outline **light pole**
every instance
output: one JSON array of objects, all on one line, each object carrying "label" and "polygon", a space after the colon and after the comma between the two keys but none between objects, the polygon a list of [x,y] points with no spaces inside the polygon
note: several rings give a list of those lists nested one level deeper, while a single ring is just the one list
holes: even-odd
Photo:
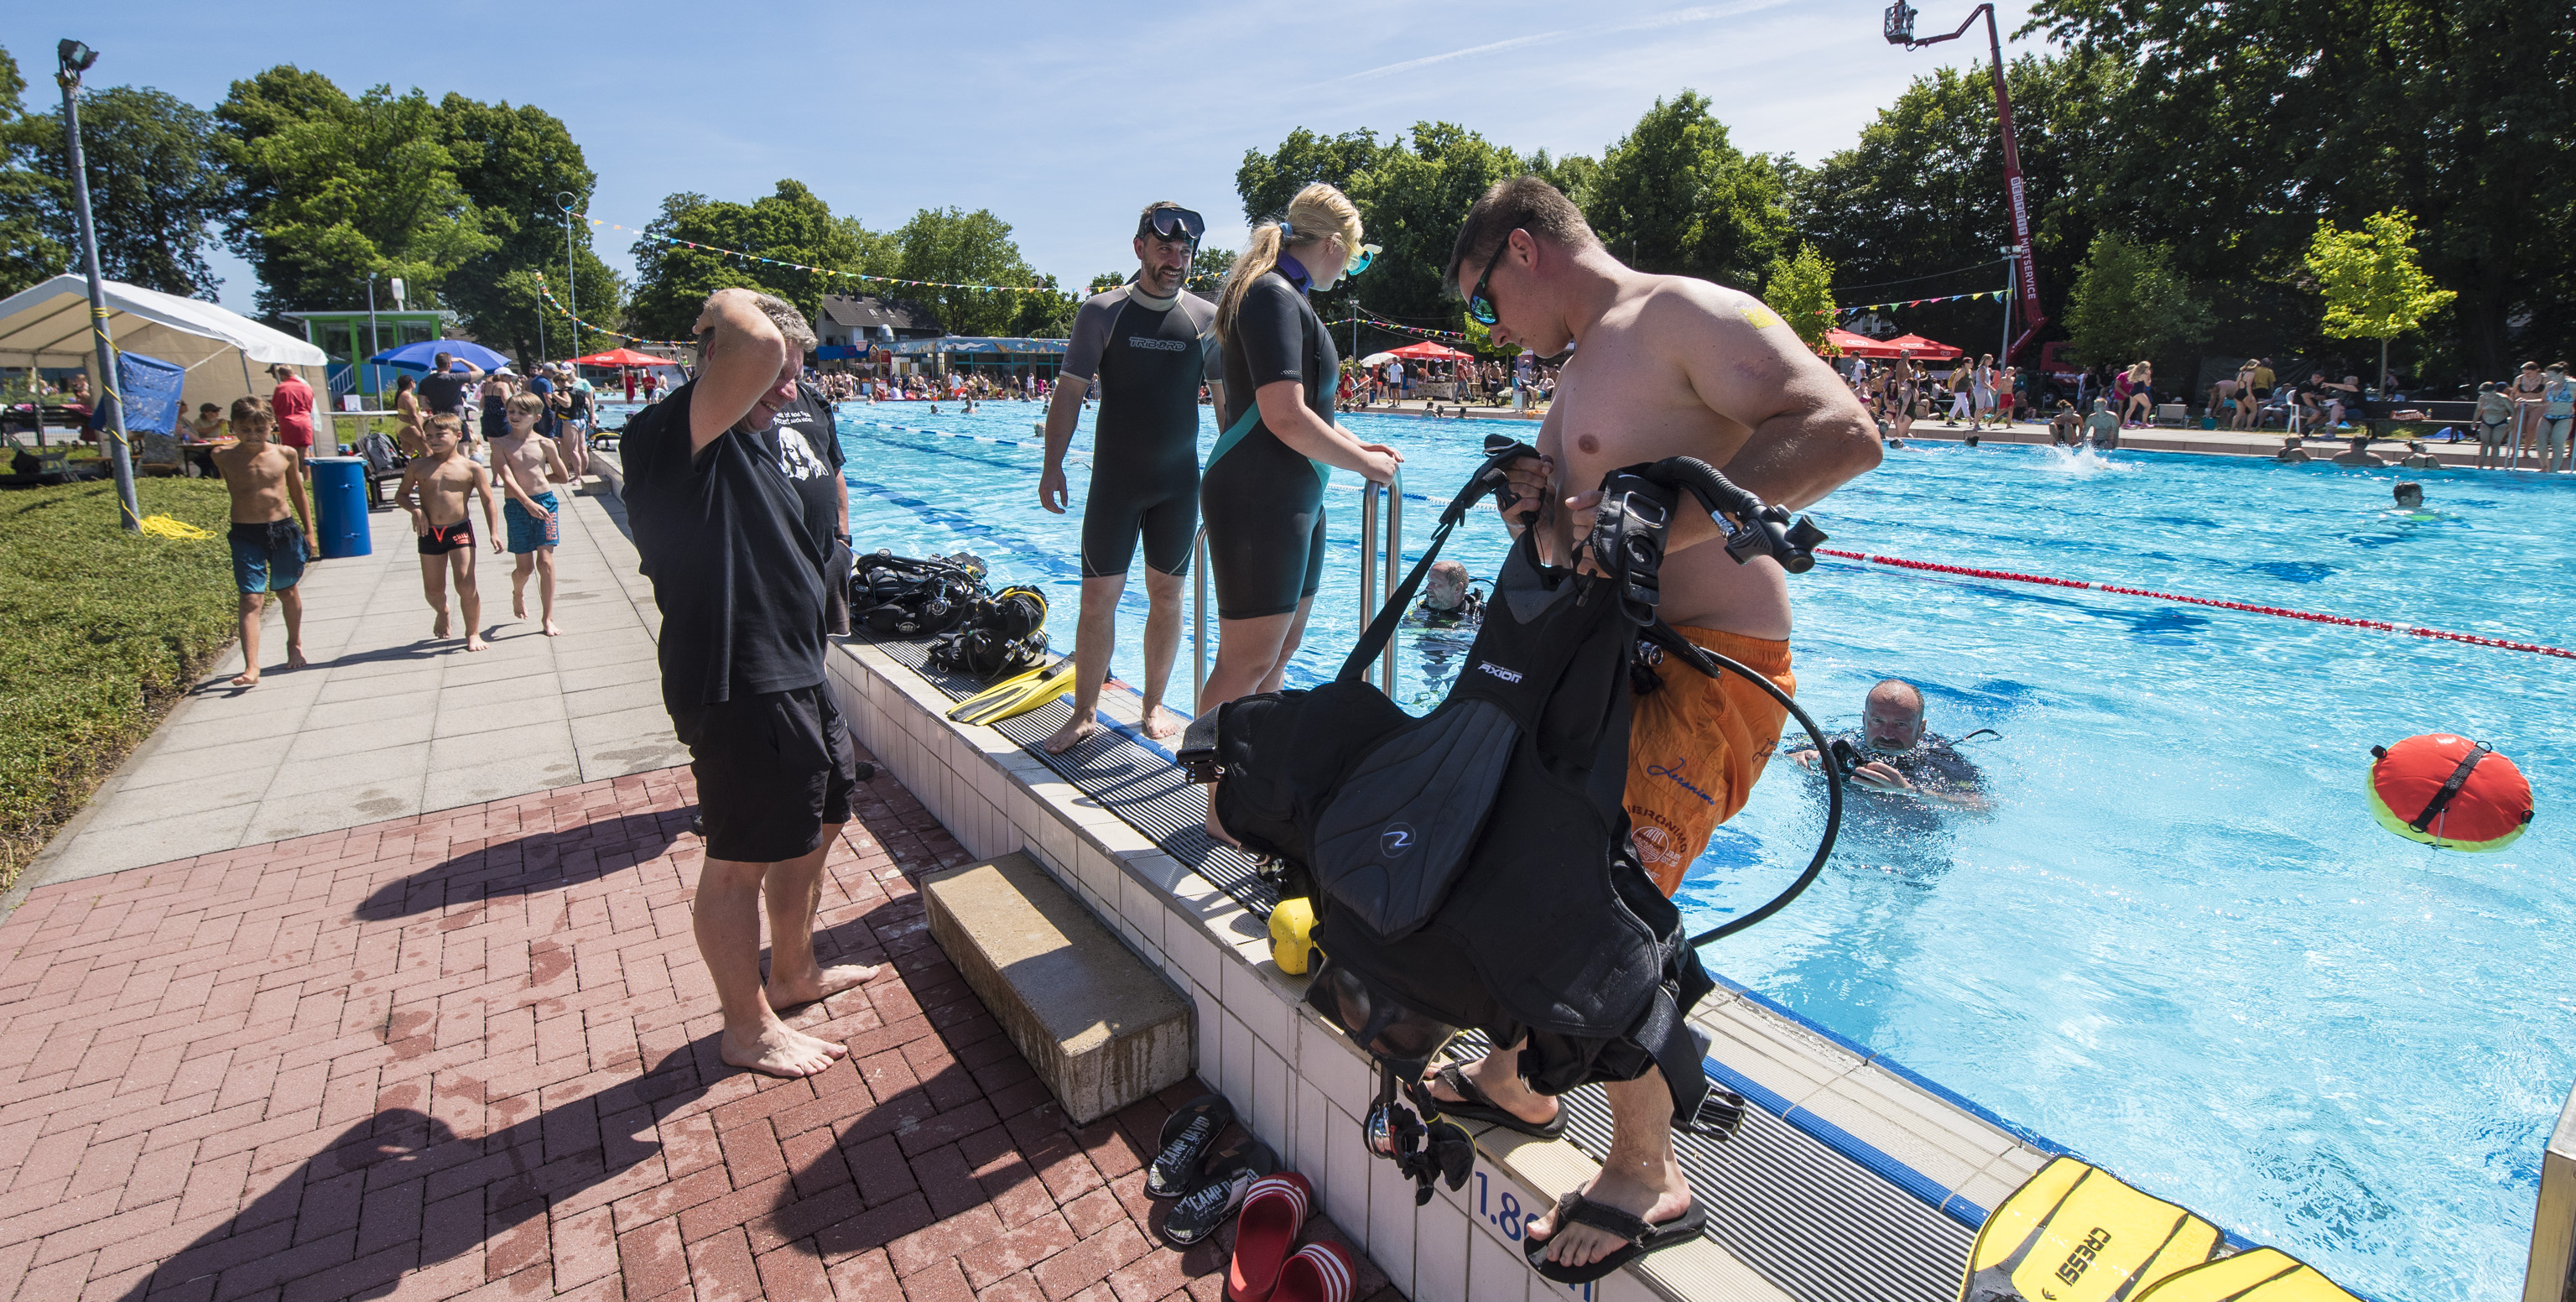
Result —
[{"label": "light pole", "polygon": [[63,98],[67,153],[89,301],[98,385],[92,404],[105,404],[111,461],[123,528],[129,532],[140,532],[140,516],[128,443],[89,195],[77,106],[80,75],[96,63],[97,53],[79,41],[64,39],[58,45],[58,81]]},{"label": "light pole", "polygon": [[580,336],[581,327],[577,315],[577,287],[575,283],[575,254],[570,221],[575,197],[569,192],[559,192],[557,198],[563,214],[567,253],[566,292],[567,311],[573,322],[573,345],[567,357],[576,357],[582,354],[583,342]]},{"label": "light pole", "polygon": [[1913,34],[1917,11],[1904,0],[1895,0],[1884,13],[1883,34],[1888,43],[1904,45],[1909,50],[1960,38],[1981,15],[1989,29],[1992,77],[2001,135],[2008,205],[2014,241],[2012,283],[2016,283],[2025,326],[2019,340],[2012,339],[2007,326],[2006,344],[1998,364],[2009,365],[2016,348],[2023,346],[2050,320],[2040,305],[2026,193],[2001,57],[1999,32],[1992,3],[1980,4],[1952,33],[1919,39]]},{"label": "light pole", "polygon": [[381,352],[376,316],[376,308],[373,287],[379,273],[370,270],[368,277],[369,348],[364,377],[368,394],[373,395],[377,393],[378,383],[372,358]]}]

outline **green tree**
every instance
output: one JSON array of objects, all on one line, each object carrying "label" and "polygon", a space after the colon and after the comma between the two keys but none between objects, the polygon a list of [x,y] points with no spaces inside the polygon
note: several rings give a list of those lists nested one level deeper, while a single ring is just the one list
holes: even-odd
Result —
[{"label": "green tree", "polygon": [[1736,150],[1704,95],[1686,90],[1668,101],[1659,98],[1627,135],[1607,148],[1591,181],[1586,215],[1612,253],[1642,270],[1690,275],[1746,287],[1781,249],[1790,228],[1783,174],[1773,159]]},{"label": "green tree", "polygon": [[2107,230],[2097,235],[2071,289],[2067,325],[2078,356],[2083,362],[2123,366],[2135,360],[2154,358],[2169,342],[2196,342],[2210,331],[2208,311],[2193,297],[2188,281],[2173,268],[2171,251],[2163,246],[2134,243]]},{"label": "green tree", "polygon": [[1346,313],[1345,303],[1363,303],[1373,310],[1414,323],[1442,325],[1458,311],[1441,278],[1467,210],[1489,186],[1525,170],[1515,154],[1451,123],[1417,123],[1403,142],[1382,151],[1372,165],[1351,179],[1349,192],[1362,213],[1366,239],[1384,249],[1364,275],[1348,282],[1331,298],[1337,315]]},{"label": "green tree", "polygon": [[2342,231],[2329,222],[2320,223],[2304,262],[2325,302],[2323,329],[2330,337],[2376,339],[2381,345],[2379,384],[2386,384],[2388,343],[2397,335],[2413,331],[2456,299],[2456,293],[2437,287],[2418,264],[2414,247],[2415,229],[2408,214],[2401,210],[2371,215],[2360,230]]},{"label": "green tree", "polygon": [[25,166],[23,151],[12,143],[11,125],[20,119],[24,78],[13,56],[0,47],[0,297],[11,295],[62,272],[71,260],[68,247],[46,234],[41,214],[47,182],[42,175]]},{"label": "green tree", "polygon": [[2576,334],[2576,204],[2576,42],[2568,41],[2565,6],[2501,0],[2235,0],[2218,6],[2190,0],[2038,0],[2031,23],[2077,53],[2119,62],[2134,70],[2112,107],[2119,147],[2102,151],[2097,195],[2105,223],[2174,247],[2184,272],[2211,283],[2256,280],[2284,287],[2275,317],[2283,332],[2314,330],[2313,300],[2289,291],[2320,220],[2356,227],[2368,213],[2404,208],[2421,224],[2425,271],[2460,294],[2434,350],[2470,376],[2502,374],[2517,353],[2556,346]]},{"label": "green tree", "polygon": [[1295,194],[1309,184],[1321,181],[1350,192],[1353,177],[1376,162],[1381,150],[1374,131],[1356,131],[1326,138],[1302,127],[1293,130],[1273,154],[1248,148],[1236,176],[1236,187],[1248,222],[1255,223],[1279,219]]},{"label": "green tree", "polygon": [[780,180],[773,193],[747,205],[715,200],[693,193],[672,194],[631,250],[639,275],[627,314],[635,333],[654,338],[688,338],[705,299],[722,287],[749,287],[788,300],[811,318],[818,314],[824,293],[856,293],[864,283],[830,273],[877,271],[865,264],[869,249],[847,218],[834,218],[826,204],[798,181]]},{"label": "green tree", "polygon": [[622,319],[625,286],[593,250],[589,222],[576,218],[572,224],[574,266],[567,270],[561,195],[567,195],[574,210],[587,211],[596,178],[563,122],[533,105],[486,104],[451,92],[439,103],[442,142],[456,162],[458,178],[492,246],[461,263],[442,281],[442,296],[474,337],[498,348],[504,340],[524,361],[537,359],[539,339],[554,357],[574,356],[616,343],[601,333],[576,331],[562,313],[544,305],[537,288],[540,273],[557,302],[565,301],[568,280],[582,318],[607,325]]},{"label": "green tree", "polygon": [[368,274],[407,279],[412,301],[435,307],[448,272],[497,246],[459,177],[439,108],[416,90],[401,96],[380,85],[353,100],[322,76],[284,65],[235,84],[215,115],[229,133],[224,149],[238,204],[230,219],[226,241],[260,273],[259,308],[269,314],[305,308],[344,308],[364,304]]},{"label": "green tree", "polygon": [[1818,254],[1813,245],[1802,241],[1794,257],[1774,258],[1764,279],[1764,301],[1794,329],[1803,342],[1812,348],[1822,344],[1833,325],[1833,265]]},{"label": "green tree", "polygon": [[1041,277],[1025,260],[1010,237],[1012,227],[984,209],[969,213],[953,207],[942,210],[924,209],[893,233],[899,277],[934,284],[896,287],[891,291],[932,304],[948,333],[969,336],[1009,335],[1020,329],[1044,327],[1062,313],[1060,305],[1071,297],[1058,292],[1037,293],[941,287],[947,285],[1043,286],[1053,292],[1053,277]]},{"label": "green tree", "polygon": [[[220,283],[203,256],[215,238],[209,224],[223,219],[230,207],[212,116],[168,94],[147,88],[113,87],[84,91],[80,113],[92,212],[104,277],[180,296],[211,296]],[[28,188],[35,220],[52,246],[77,249],[77,224],[62,115],[57,109],[17,117],[2,127],[15,155],[26,160],[38,182]]]},{"label": "green tree", "polygon": [[1097,273],[1091,277],[1086,288],[1086,294],[1095,294],[1116,288],[1127,281],[1131,273],[1115,271]]}]

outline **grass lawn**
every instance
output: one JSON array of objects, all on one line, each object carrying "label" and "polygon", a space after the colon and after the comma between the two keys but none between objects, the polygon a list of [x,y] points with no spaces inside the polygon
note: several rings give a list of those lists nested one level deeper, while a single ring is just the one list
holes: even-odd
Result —
[{"label": "grass lawn", "polygon": [[122,532],[112,484],[101,482],[0,492],[0,889],[5,889],[57,828],[69,818],[236,634],[236,602],[226,541],[228,497],[218,481],[174,478],[142,480],[137,487],[145,516],[168,515],[210,531],[207,539],[182,541]]}]

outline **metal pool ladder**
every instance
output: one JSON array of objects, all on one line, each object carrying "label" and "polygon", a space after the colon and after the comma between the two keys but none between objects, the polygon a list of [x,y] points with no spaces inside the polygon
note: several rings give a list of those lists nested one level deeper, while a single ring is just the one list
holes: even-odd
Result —
[{"label": "metal pool ladder", "polygon": [[[1357,488],[1361,496],[1360,548],[1362,553],[1358,605],[1358,627],[1364,630],[1377,615],[1380,600],[1379,573],[1382,559],[1384,590],[1389,596],[1401,585],[1403,573],[1401,471],[1391,485],[1382,486],[1364,479]],[[1205,523],[1200,524],[1193,543],[1193,715],[1199,712],[1209,666],[1209,582]],[[1396,695],[1397,665],[1396,639],[1390,637],[1373,680],[1391,698]]]}]

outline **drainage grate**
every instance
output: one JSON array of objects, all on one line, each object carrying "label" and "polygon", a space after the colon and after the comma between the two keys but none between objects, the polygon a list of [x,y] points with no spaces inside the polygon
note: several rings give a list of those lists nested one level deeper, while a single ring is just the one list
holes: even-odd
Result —
[{"label": "drainage grate", "polygon": [[[1708,1238],[1792,1294],[1816,1302],[1954,1302],[1975,1231],[1786,1121],[1746,1082],[1748,1100],[1738,1132],[1724,1141],[1678,1134],[1676,1148],[1695,1193],[1710,1213]],[[1204,832],[1205,797],[1182,778],[1168,750],[1121,723],[1059,757],[1046,754],[1039,743],[1071,717],[1072,705],[1061,699],[1000,724],[998,730],[1259,916],[1266,917],[1277,895],[1257,874],[1251,857],[1212,840]],[[1611,1130],[1606,1095],[1595,1085],[1563,1095],[1570,1141],[1596,1161],[1608,1151]],[[979,681],[928,666],[925,642],[871,639],[873,645],[957,701],[982,689]],[[1463,1034],[1453,1052],[1470,1060],[1486,1047],[1480,1034]]]},{"label": "drainage grate", "polygon": [[[1111,730],[1097,735],[1061,756],[1047,754],[1039,744],[1072,717],[1072,703],[1059,699],[999,724],[997,730],[1259,917],[1266,919],[1277,898],[1274,890],[1258,876],[1254,858],[1210,838],[1205,831],[1206,801],[1201,789],[1185,781],[1168,750],[1127,725],[1111,722]],[[971,677],[942,670],[927,664],[929,642],[867,639],[876,649],[910,668],[952,700],[963,700],[987,685]]]}]

